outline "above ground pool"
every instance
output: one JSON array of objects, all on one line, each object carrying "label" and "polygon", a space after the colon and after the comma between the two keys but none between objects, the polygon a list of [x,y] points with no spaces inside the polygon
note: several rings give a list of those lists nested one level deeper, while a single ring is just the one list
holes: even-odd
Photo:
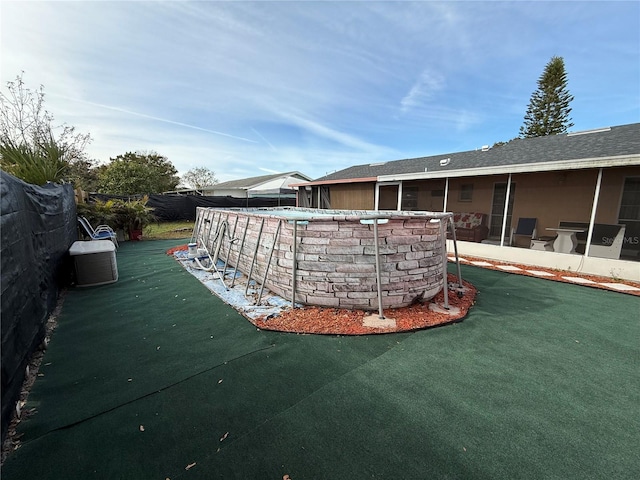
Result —
[{"label": "above ground pool", "polygon": [[445,283],[447,259],[445,245],[447,223],[451,217],[451,213],[380,211],[324,210],[291,207],[248,209],[221,209],[198,207],[193,239],[213,257],[214,262],[224,262],[227,270],[239,271],[257,284],[294,303],[327,307],[370,310],[403,307],[419,301],[428,301],[440,291]]}]

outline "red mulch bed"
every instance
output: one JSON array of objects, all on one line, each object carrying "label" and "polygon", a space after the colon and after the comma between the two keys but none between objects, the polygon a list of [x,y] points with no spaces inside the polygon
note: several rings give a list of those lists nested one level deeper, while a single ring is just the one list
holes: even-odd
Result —
[{"label": "red mulch bed", "polygon": [[166,254],[170,256],[171,256],[175,255],[173,254],[180,251],[187,251],[188,249],[188,245],[184,244],[186,245],[182,245],[174,247],[168,250],[167,250]]},{"label": "red mulch bed", "polygon": [[429,305],[436,304],[442,307],[444,300],[444,292],[439,292],[430,302],[418,303],[401,308],[383,310],[385,317],[395,320],[397,326],[389,328],[376,328],[364,326],[363,321],[365,317],[373,314],[377,316],[378,312],[368,312],[361,310],[353,310],[307,306],[300,308],[283,310],[278,316],[268,318],[261,318],[250,321],[260,329],[309,334],[359,335],[404,332],[438,326],[459,321],[465,317],[468,311],[474,303],[477,291],[470,283],[463,280],[464,294],[461,298],[457,294],[457,277],[449,273],[449,283],[455,283],[455,289],[450,291],[449,296],[450,311],[446,313],[438,311],[432,311]]},{"label": "red mulch bed", "polygon": [[[640,296],[640,291],[626,291],[618,290],[599,284],[602,283],[618,283],[635,287],[640,289],[640,283],[628,280],[620,280],[610,277],[606,277],[576,272],[553,269],[536,266],[490,260],[464,255],[463,258],[469,261],[480,261],[489,263],[493,266],[478,266],[478,268],[490,269],[506,273],[510,273],[566,283],[622,293],[636,296]],[[569,281],[561,277],[577,277],[593,281],[595,284],[585,284]],[[507,265],[520,268],[522,270],[516,272],[508,271],[498,268],[499,264],[503,266]],[[543,271],[554,275],[552,276],[541,276],[529,273],[525,270]],[[468,262],[461,262],[462,266]]]}]

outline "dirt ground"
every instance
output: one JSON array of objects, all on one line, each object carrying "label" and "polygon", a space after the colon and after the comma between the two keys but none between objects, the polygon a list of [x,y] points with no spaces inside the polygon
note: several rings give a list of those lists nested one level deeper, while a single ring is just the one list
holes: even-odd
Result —
[{"label": "dirt ground", "polygon": [[20,447],[20,436],[17,432],[17,427],[21,421],[36,413],[35,409],[24,410],[30,391],[38,376],[40,376],[39,369],[52,335],[57,325],[57,318],[60,313],[64,299],[64,291],[58,299],[58,303],[54,311],[50,316],[45,327],[45,337],[30,359],[27,367],[25,379],[23,383],[18,401],[11,421],[9,425],[6,438],[2,445],[0,460],[0,465],[4,464],[5,459],[14,451]]}]

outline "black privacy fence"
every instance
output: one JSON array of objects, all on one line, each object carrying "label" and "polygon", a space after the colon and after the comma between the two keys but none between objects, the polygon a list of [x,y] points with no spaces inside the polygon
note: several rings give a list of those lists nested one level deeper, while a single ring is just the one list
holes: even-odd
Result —
[{"label": "black privacy fence", "polygon": [[60,290],[70,278],[71,265],[68,250],[77,238],[77,223],[74,191],[71,185],[48,184],[42,187],[28,184],[0,170],[0,202],[1,320],[1,343],[2,439],[4,440],[25,376],[26,367],[32,355],[45,338],[47,319],[55,308]]},{"label": "black privacy fence", "polygon": [[[152,213],[157,221],[195,221],[197,207],[236,208],[254,208],[263,207],[296,206],[296,198],[266,197],[238,198],[229,196],[210,196],[165,194],[163,195],[149,195],[146,206],[152,209]],[[97,200],[106,201],[111,199],[130,200],[140,200],[144,197],[137,196],[133,197],[98,194],[89,194],[88,202]]]}]

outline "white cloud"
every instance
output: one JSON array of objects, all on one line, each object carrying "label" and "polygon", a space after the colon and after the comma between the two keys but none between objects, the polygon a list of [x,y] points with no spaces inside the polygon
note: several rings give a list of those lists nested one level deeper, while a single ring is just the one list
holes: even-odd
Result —
[{"label": "white cloud", "polygon": [[267,140],[259,131],[252,127],[251,130],[260,138],[267,144],[272,151],[277,152],[277,150],[272,143]]},{"label": "white cloud", "polygon": [[257,141],[246,138],[226,133],[208,129],[197,126],[171,120],[128,110],[123,108],[95,103],[57,95],[59,97],[71,101],[80,102],[89,105],[126,114],[140,117],[156,121],[196,130],[226,137],[246,142],[257,143]]},{"label": "white cloud", "polygon": [[310,133],[345,147],[362,151],[369,152],[381,149],[381,147],[368,142],[347,133],[337,130],[305,116],[301,114],[279,110],[277,114],[292,124],[301,128]]},{"label": "white cloud", "polygon": [[424,70],[405,96],[404,96],[400,102],[402,112],[405,113],[410,110],[422,107],[435,97],[435,95],[443,89],[445,85],[444,79],[441,75],[432,73],[428,70]]}]

